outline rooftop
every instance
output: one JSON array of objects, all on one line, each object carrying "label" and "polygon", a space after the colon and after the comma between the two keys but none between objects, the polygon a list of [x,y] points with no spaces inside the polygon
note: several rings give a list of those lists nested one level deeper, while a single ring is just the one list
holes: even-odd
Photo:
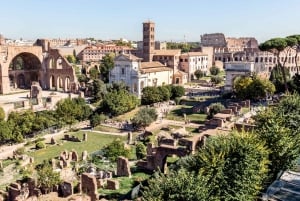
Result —
[{"label": "rooftop", "polygon": [[154,51],[154,55],[162,55],[169,56],[173,56],[177,55],[181,53],[181,50],[179,49],[173,49],[171,50],[156,50]]}]

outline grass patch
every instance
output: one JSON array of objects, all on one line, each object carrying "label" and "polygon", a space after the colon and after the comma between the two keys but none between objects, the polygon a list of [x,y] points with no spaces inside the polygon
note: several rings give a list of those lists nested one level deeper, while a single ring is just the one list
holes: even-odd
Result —
[{"label": "grass patch", "polygon": [[123,197],[128,193],[130,192],[132,188],[138,184],[138,183],[143,181],[149,178],[151,175],[141,172],[133,173],[131,178],[125,177],[121,177],[113,178],[119,181],[120,185],[120,189],[116,190],[100,189],[98,189],[98,193],[101,195],[105,195],[106,199],[112,199],[117,198],[119,199]]},{"label": "grass patch", "polygon": [[241,107],[241,112],[242,114],[246,114],[246,113],[250,112],[250,108],[243,107],[242,109]]},{"label": "grass patch", "polygon": [[120,133],[120,130],[118,128],[110,127],[102,125],[98,125],[98,126],[94,128],[94,130],[106,132]]},{"label": "grass patch", "polygon": [[[60,145],[48,145],[46,148],[29,153],[27,154],[30,156],[34,157],[35,161],[36,164],[40,164],[43,160],[46,160],[59,156],[60,153],[65,150],[71,151],[72,149],[76,150],[79,156],[81,156],[81,153],[85,150],[89,153],[91,153],[100,149],[104,146],[110,143],[117,138],[122,138],[120,139],[125,140],[125,138],[120,136],[115,136],[96,133],[90,132],[88,132],[88,140],[83,142],[74,142],[61,140],[57,140]],[[79,138],[80,139],[82,138],[83,132],[79,131],[81,132],[71,133],[70,134],[75,136]]]},{"label": "grass patch", "polygon": [[167,115],[167,119],[171,120],[180,121],[184,121],[184,114],[186,114],[186,118],[190,120],[191,123],[204,124],[205,121],[207,116],[206,114],[194,113],[192,111],[192,106],[182,105],[180,105],[175,109],[168,113],[170,114]]},{"label": "grass patch", "polygon": [[124,121],[129,120],[135,116],[135,114],[143,107],[138,107],[133,110],[124,114],[120,115],[116,117],[114,117],[114,120],[119,121]]}]

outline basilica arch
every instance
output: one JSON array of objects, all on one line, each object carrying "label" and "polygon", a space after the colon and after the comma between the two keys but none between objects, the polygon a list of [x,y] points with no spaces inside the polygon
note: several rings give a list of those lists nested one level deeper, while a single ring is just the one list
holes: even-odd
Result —
[{"label": "basilica arch", "polygon": [[11,93],[19,89],[29,89],[33,81],[38,82],[43,89],[50,90],[60,90],[66,92],[73,92],[77,91],[77,81],[74,69],[60,53],[58,49],[49,49],[45,50],[42,46],[0,46],[3,52],[0,52],[0,94],[6,94]]},{"label": "basilica arch", "polygon": [[41,77],[42,64],[37,56],[31,53],[25,52],[24,52],[15,56],[11,61],[8,68],[9,80],[11,90],[19,88],[20,89],[29,89],[33,81],[40,82],[42,78]]}]

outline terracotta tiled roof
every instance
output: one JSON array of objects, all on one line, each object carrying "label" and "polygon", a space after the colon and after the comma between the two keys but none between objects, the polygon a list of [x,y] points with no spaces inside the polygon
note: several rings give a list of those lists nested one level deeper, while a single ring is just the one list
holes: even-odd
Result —
[{"label": "terracotta tiled roof", "polygon": [[207,56],[209,55],[202,52],[189,52],[187,53],[181,54],[181,56]]},{"label": "terracotta tiled roof", "polygon": [[124,55],[129,58],[129,59],[133,61],[138,61],[143,59],[141,58],[140,58],[134,55],[130,54],[122,54]]},{"label": "terracotta tiled roof", "polygon": [[174,49],[170,50],[156,50],[154,51],[154,55],[161,55],[172,56],[177,55],[181,53],[181,50],[179,49]]},{"label": "terracotta tiled roof", "polygon": [[164,65],[159,62],[141,62],[141,72],[144,73],[158,72],[165,71],[172,71],[173,69],[169,67],[164,66]]},{"label": "terracotta tiled roof", "polygon": [[141,65],[142,70],[143,69],[148,68],[161,67],[165,67],[162,63],[154,61],[155,62],[142,62]]},{"label": "terracotta tiled roof", "polygon": [[173,74],[176,75],[187,75],[187,73],[182,71],[179,71],[178,69],[178,71]]}]

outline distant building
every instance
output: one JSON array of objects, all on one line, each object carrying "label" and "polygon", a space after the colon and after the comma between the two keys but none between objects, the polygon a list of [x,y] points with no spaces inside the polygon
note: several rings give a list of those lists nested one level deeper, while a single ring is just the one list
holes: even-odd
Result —
[{"label": "distant building", "polygon": [[201,36],[200,35],[201,42],[201,46],[208,47],[208,46],[215,47],[226,47],[226,42],[225,37],[223,33],[213,33],[211,34],[205,34]]},{"label": "distant building", "polygon": [[188,80],[190,81],[195,79],[195,78],[194,74],[196,70],[200,70],[205,74],[207,74],[208,70],[208,55],[200,52],[187,52],[189,53],[181,54],[180,57],[180,62],[179,60],[180,70],[181,70],[187,73],[188,73]]},{"label": "distant building", "polygon": [[142,95],[142,88],[149,86],[159,86],[171,84],[183,84],[187,82],[188,76],[187,72],[180,71],[179,66],[179,59],[181,54],[181,50],[166,50],[166,43],[155,42],[155,23],[149,21],[143,23],[143,43],[138,42],[138,50],[131,50],[129,54],[125,54],[124,51],[119,55],[115,57],[115,66],[111,71],[109,77],[109,82],[111,83],[115,82],[116,83],[123,82],[129,87],[131,92],[139,97]]},{"label": "distant building", "polygon": [[232,91],[233,89],[233,84],[235,79],[240,76],[249,76],[253,74],[254,73],[259,76],[262,77],[267,78],[268,76],[268,70],[263,63],[259,64],[254,62],[249,62],[241,61],[239,62],[226,62],[225,65],[226,78],[225,85],[225,91]]},{"label": "distant building", "polygon": [[108,45],[89,46],[84,49],[80,54],[80,59],[81,59],[83,63],[90,62],[98,62],[102,60],[102,57],[106,55],[111,53],[118,54],[122,52],[127,53],[128,53],[133,49],[127,46],[118,46],[114,44],[106,44]]},{"label": "distant building", "polygon": [[130,54],[120,54],[114,60],[115,64],[114,68],[110,71],[109,78],[109,83],[118,83],[123,82],[129,87],[131,92],[139,97],[141,96],[143,88],[149,86],[160,86],[170,84],[172,84],[173,69],[165,66],[158,62],[141,62],[142,59]]}]

